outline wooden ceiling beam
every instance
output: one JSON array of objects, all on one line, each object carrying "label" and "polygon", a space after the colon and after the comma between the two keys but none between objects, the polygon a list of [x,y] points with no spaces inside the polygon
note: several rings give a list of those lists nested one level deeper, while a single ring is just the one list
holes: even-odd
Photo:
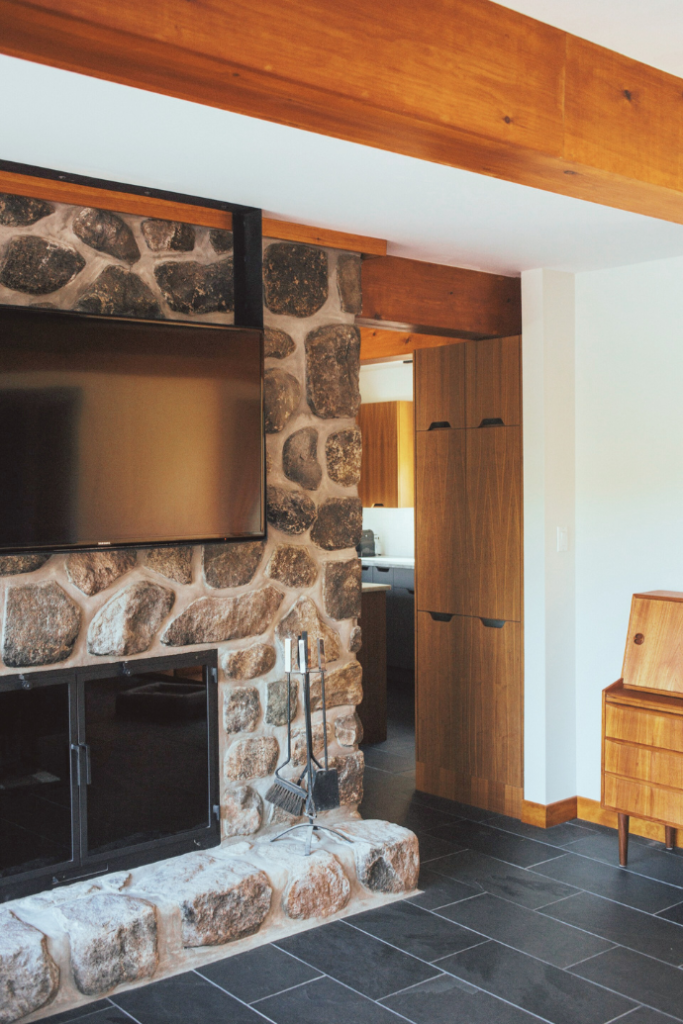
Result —
[{"label": "wooden ceiling beam", "polygon": [[361,339],[360,360],[362,364],[407,360],[412,360],[414,353],[417,349],[424,348],[438,347],[462,342],[467,339],[441,335],[436,336],[371,327],[360,326]]},{"label": "wooden ceiling beam", "polygon": [[193,0],[116,0],[0,0],[0,52],[157,92],[635,212],[683,223],[683,80],[657,70],[485,0],[377,0],[372,5],[356,0],[334,5],[327,0]]}]

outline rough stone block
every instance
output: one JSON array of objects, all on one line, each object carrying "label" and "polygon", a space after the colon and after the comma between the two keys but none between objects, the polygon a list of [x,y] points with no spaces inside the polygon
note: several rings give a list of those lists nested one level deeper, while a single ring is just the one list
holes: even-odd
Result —
[{"label": "rough stone block", "polygon": [[362,436],[359,428],[354,427],[331,434],[326,441],[326,458],[328,475],[332,481],[344,487],[357,486],[360,480],[362,452]]},{"label": "rough stone block", "polygon": [[306,245],[286,242],[274,242],[265,250],[263,265],[265,304],[272,313],[289,315],[299,318],[309,317],[319,310],[328,299],[328,263],[326,250]]},{"label": "rough stone block", "polygon": [[301,596],[279,623],[276,630],[278,638],[282,641],[289,637],[292,641],[292,658],[294,667],[298,667],[298,650],[295,642],[298,636],[304,631],[308,632],[310,651],[317,665],[317,642],[320,637],[324,640],[325,646],[326,660],[331,663],[341,657],[341,643],[339,635],[327,625],[321,617],[316,605],[310,597]]},{"label": "rough stone block", "polygon": [[311,538],[315,544],[326,550],[342,550],[348,548],[355,548],[360,542],[362,527],[362,508],[360,500],[356,498],[330,498],[318,507],[318,515],[311,531]]},{"label": "rough stone block", "polygon": [[240,835],[249,835],[255,833],[261,827],[263,814],[263,803],[258,793],[249,786],[242,786],[225,793],[222,803],[222,832],[223,838],[230,838]]},{"label": "rough stone block", "polygon": [[360,625],[356,625],[351,629],[349,644],[349,649],[351,653],[357,653],[362,648],[362,629]]},{"label": "rough stone block", "polygon": [[215,252],[221,254],[232,251],[233,247],[233,232],[226,229],[211,229],[209,233],[210,242]]},{"label": "rough stone block", "polygon": [[340,300],[343,311],[357,315],[361,313],[362,303],[361,265],[361,257],[355,254],[346,253],[339,256],[337,266],[337,283]]},{"label": "rough stone block", "polygon": [[272,890],[266,874],[241,858],[222,856],[218,859],[204,852],[173,859],[164,863],[135,888],[145,892],[158,893],[178,904],[181,916],[182,940],[185,947],[194,947],[219,945],[251,935],[258,931],[269,911],[272,897]]},{"label": "rough stone block", "polygon": [[317,511],[316,506],[310,497],[299,491],[288,491],[278,486],[268,486],[267,491],[267,516],[268,522],[283,532],[294,535],[302,534],[315,522]]},{"label": "rough stone block", "polygon": [[36,570],[46,563],[50,556],[48,555],[39,555],[28,554],[24,555],[10,555],[0,556],[0,577],[29,573]]},{"label": "rough stone block", "polygon": [[162,635],[161,642],[168,646],[187,646],[195,644],[210,643],[239,639],[262,634],[269,626],[284,597],[281,592],[270,586],[235,597],[202,597],[193,602],[175,619],[168,626]]},{"label": "rough stone block", "polygon": [[348,561],[340,562],[328,562],[324,563],[323,591],[325,610],[330,617],[340,620],[359,617],[361,613],[361,561],[357,557]]},{"label": "rough stone block", "polygon": [[100,610],[93,619],[88,630],[88,653],[98,656],[128,656],[144,652],[149,648],[155,635],[174,604],[176,594],[172,590],[146,580],[140,580],[131,584],[112,597]]},{"label": "rough stone block", "polygon": [[67,284],[85,267],[85,260],[76,250],[50,241],[38,236],[18,236],[10,240],[4,252],[0,267],[0,283],[9,289],[32,295],[41,295],[53,293]]},{"label": "rough stone block", "polygon": [[[352,661],[337,670],[327,673],[325,679],[326,701],[328,708],[339,706],[360,704],[363,696],[362,683],[362,667],[358,661]],[[313,711],[321,709],[322,705],[321,683],[319,675],[311,678],[311,706]]]},{"label": "rough stone block", "polygon": [[288,587],[295,589],[302,589],[310,587],[316,582],[319,573],[318,566],[306,548],[301,546],[282,544],[277,546],[270,559],[266,571],[266,575]]},{"label": "rough stone block", "polygon": [[[297,766],[303,766],[307,759],[307,748],[305,727],[292,730],[292,765]],[[312,724],[313,755],[322,763],[324,752],[324,731],[322,722]],[[328,722],[327,731],[328,746],[332,741],[332,725]]]},{"label": "rough stone block", "polygon": [[264,842],[259,845],[261,855],[286,867],[288,875],[287,885],[282,900],[283,909],[287,917],[294,920],[308,920],[314,918],[325,918],[340,911],[348,904],[351,891],[350,883],[341,865],[335,856],[326,850],[314,850],[310,856],[305,856],[302,844],[285,840],[269,847]]},{"label": "rough stone block", "polygon": [[418,839],[411,831],[401,826],[380,820],[344,822],[342,831],[354,839],[354,853],[358,879],[365,888],[376,893],[396,894],[413,891],[417,885],[420,864]]},{"label": "rough stone block", "polygon": [[77,552],[68,556],[66,564],[67,575],[71,583],[85,594],[91,596],[107,588],[116,580],[135,566],[137,559],[136,552],[123,550],[119,551],[112,550],[99,552]]},{"label": "rough stone block", "polygon": [[250,738],[238,739],[229,748],[225,757],[225,778],[232,782],[246,782],[259,778],[264,778],[272,774],[276,768],[279,749],[277,740],[271,736],[261,736]]},{"label": "rough stone block", "polygon": [[81,295],[75,307],[77,311],[100,315],[104,315],[150,319],[161,317],[160,306],[150,288],[143,282],[139,276],[131,271],[119,266],[112,265],[105,268],[98,277]]},{"label": "rough stone block", "polygon": [[299,405],[301,398],[301,386],[297,378],[287,371],[276,368],[265,369],[264,380],[264,414],[265,430],[268,435],[281,432],[289,421]]},{"label": "rough stone block", "polygon": [[70,657],[80,629],[81,611],[57,583],[51,581],[11,587],[6,591],[3,643],[3,661],[7,667],[22,667],[55,663],[63,661]]},{"label": "rough stone block", "polygon": [[256,729],[261,713],[261,709],[258,689],[254,687],[235,687],[225,692],[223,706],[223,725],[227,734],[233,734],[241,731],[252,732]]},{"label": "rough stone block", "polygon": [[276,663],[276,652],[274,646],[267,644],[256,644],[248,648],[236,651],[230,651],[225,655],[223,663],[226,676],[230,679],[243,680],[248,680],[265,674],[273,669]]},{"label": "rough stone block", "polygon": [[285,358],[293,353],[295,349],[295,344],[291,336],[284,331],[278,329],[266,328],[264,332],[264,358],[270,358],[281,359]]},{"label": "rough stone block", "polygon": [[191,546],[178,546],[150,549],[147,553],[145,563],[150,568],[164,576],[186,586],[192,582],[192,560],[193,550]]},{"label": "rough stone block", "polygon": [[188,252],[193,250],[195,245],[195,230],[191,225],[184,223],[153,219],[149,219],[141,222],[141,229],[147,245],[154,252]]},{"label": "rough stone block", "polygon": [[234,305],[233,257],[227,258],[208,265],[189,260],[161,263],[155,267],[155,277],[166,301],[173,311],[189,314],[206,314],[216,312],[233,312]]},{"label": "rough stone block", "polygon": [[363,727],[359,717],[356,712],[334,719],[334,730],[337,741],[341,746],[352,747],[356,747],[362,743],[363,735]]},{"label": "rough stone block", "polygon": [[265,541],[256,541],[252,542],[205,544],[203,552],[203,566],[206,583],[211,587],[219,589],[243,586],[252,580],[262,559],[265,548]]},{"label": "rough stone block", "polygon": [[12,194],[0,193],[0,226],[28,226],[53,213],[55,208],[52,204],[36,199]]},{"label": "rough stone block", "polygon": [[10,1024],[44,1006],[56,995],[59,985],[59,970],[48,951],[46,936],[39,930],[21,921],[8,910],[1,910],[0,915],[0,1024]]},{"label": "rough stone block", "polygon": [[356,805],[362,802],[363,794],[364,755],[361,750],[353,753],[330,758],[329,764],[330,768],[336,768],[339,774],[339,783],[340,801],[342,805]]},{"label": "rough stone block", "polygon": [[152,977],[158,965],[156,910],[147,900],[110,893],[97,893],[60,906],[60,912],[66,920],[70,943],[72,969],[76,985],[83,994],[91,996],[102,995],[120,985]]},{"label": "rough stone block", "polygon": [[318,328],[308,334],[305,340],[307,401],[315,415],[322,418],[354,417],[360,406],[359,373],[360,369],[360,333],[357,327],[349,325],[331,325]]},{"label": "rough stone block", "polygon": [[72,222],[72,231],[89,247],[131,264],[140,259],[140,252],[131,229],[122,218],[110,211],[91,208],[82,208],[76,214]]},{"label": "rough stone block", "polygon": [[[267,699],[265,720],[267,724],[277,726],[287,725],[287,678],[267,683]],[[296,716],[298,709],[298,684],[293,678],[290,688],[290,712],[292,721]]]},{"label": "rough stone block", "polygon": [[287,438],[283,447],[283,470],[287,478],[309,490],[316,490],[319,486],[322,479],[322,468],[319,462],[317,453],[318,433],[314,427],[306,427],[296,431]]}]

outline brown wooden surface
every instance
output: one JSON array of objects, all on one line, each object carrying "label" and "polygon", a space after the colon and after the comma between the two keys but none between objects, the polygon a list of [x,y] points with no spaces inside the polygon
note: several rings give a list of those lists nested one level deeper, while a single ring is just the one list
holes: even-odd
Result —
[{"label": "brown wooden surface", "polygon": [[683,753],[683,717],[666,714],[658,714],[648,710],[608,703],[606,708],[605,723],[605,737],[646,746],[666,749]]},{"label": "brown wooden surface", "polygon": [[452,429],[465,427],[465,362],[466,344],[461,343],[446,347],[428,348],[415,352],[414,363],[415,401],[415,425],[417,431],[427,431],[432,424],[448,424]]},{"label": "brown wooden surface", "polygon": [[663,826],[669,824],[678,827],[683,826],[683,791],[648,784],[612,775],[606,773],[604,805],[621,813],[661,822]]},{"label": "brown wooden surface", "polygon": [[502,419],[505,426],[521,425],[521,336],[467,342],[465,346],[466,360],[466,427],[479,428],[485,420]]},{"label": "brown wooden surface", "polygon": [[414,357],[414,353],[419,349],[424,348],[440,347],[462,343],[462,339],[441,335],[429,335],[383,328],[369,327],[360,325],[361,341],[361,363],[366,364],[378,362],[406,360]]},{"label": "brown wooden surface", "polygon": [[634,594],[632,602],[622,675],[625,687],[661,690],[676,694],[683,694],[683,595]]},{"label": "brown wooden surface", "polygon": [[[0,191],[74,205],[93,206],[102,209],[217,228],[229,229],[233,226],[231,213],[206,206],[188,204],[83,185],[0,170]],[[386,241],[264,217],[262,225],[264,237],[305,243],[367,254],[380,255],[386,252]],[[225,195],[224,200],[229,201],[230,197]]]},{"label": "brown wooden surface", "polygon": [[618,816],[619,857],[620,866],[627,866],[629,829],[629,816],[621,813]]},{"label": "brown wooden surface", "polygon": [[674,850],[676,843],[676,829],[667,825],[665,828],[665,846],[667,850]]},{"label": "brown wooden surface", "polygon": [[608,773],[641,781],[683,790],[683,753],[626,743],[606,738],[604,770]]},{"label": "brown wooden surface", "polygon": [[[604,808],[599,801],[577,796],[577,815],[579,819],[617,829],[618,824],[616,811]],[[630,833],[649,839],[661,842],[665,842],[665,825],[631,816],[629,827]]]},{"label": "brown wooden surface", "polygon": [[362,267],[362,318],[430,328],[456,329],[467,334],[482,336],[501,336],[517,334],[521,331],[521,279],[385,255],[381,258],[364,260]]},{"label": "brown wooden surface", "polygon": [[427,612],[419,611],[417,617],[418,625],[416,757],[428,777],[439,780],[439,795],[461,800],[464,796],[456,794],[456,787],[463,786],[473,796],[474,780],[478,780],[475,789],[485,782],[497,796],[498,805],[478,804],[478,798],[469,801],[496,811],[506,788],[521,789],[523,774],[522,723],[521,624],[509,622],[502,629],[486,628],[478,617],[454,616],[448,621],[437,621]]},{"label": "brown wooden surface", "polygon": [[362,629],[362,645],[357,657],[363,669],[363,699],[357,710],[363,726],[365,743],[383,743],[387,737],[387,688],[386,665],[386,591],[362,591],[360,624]]},{"label": "brown wooden surface", "polygon": [[683,223],[681,80],[485,0],[428,0],[427,7],[404,0],[381,0],[371,5],[332,5],[324,0],[309,0],[284,6],[276,1],[189,4],[184,0],[120,0],[115,4],[91,0],[0,0],[0,49],[7,54],[356,142]]},{"label": "brown wooden surface", "polygon": [[466,450],[467,432],[462,430],[417,431],[416,438],[416,608],[426,611],[456,612],[466,601],[470,581],[468,577],[468,530],[467,513],[463,499],[466,487]]},{"label": "brown wooden surface", "polygon": [[359,496],[364,509],[378,505],[385,507],[412,507],[414,503],[414,449],[413,402],[402,401],[361,404],[357,417],[357,423],[362,432],[363,446]]},{"label": "brown wooden surface", "polygon": [[549,828],[573,819],[577,818],[577,797],[574,796],[546,805],[527,800],[523,801],[522,807],[521,820],[525,823],[544,828]]}]

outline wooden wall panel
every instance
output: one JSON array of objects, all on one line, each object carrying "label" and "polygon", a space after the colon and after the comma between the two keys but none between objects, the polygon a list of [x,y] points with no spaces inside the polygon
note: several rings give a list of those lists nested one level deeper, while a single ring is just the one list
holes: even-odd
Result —
[{"label": "wooden wall panel", "polygon": [[361,363],[367,363],[404,360],[411,358],[418,349],[453,345],[461,343],[461,339],[443,335],[427,335],[395,330],[363,326],[361,325],[360,329],[361,337]]},{"label": "wooden wall panel", "polygon": [[447,424],[451,428],[465,427],[465,347],[463,343],[446,347],[422,349],[415,354],[414,370],[415,392],[415,426],[417,431],[429,430],[430,426],[435,423]]},{"label": "wooden wall panel", "polygon": [[379,402],[378,403],[362,404],[357,415],[357,423],[362,433],[363,443],[361,471],[358,493],[364,508],[380,505],[387,507],[398,507],[398,429],[397,402]]},{"label": "wooden wall panel", "polygon": [[501,418],[505,426],[521,424],[521,337],[515,337],[483,340],[466,344],[466,419],[465,426],[473,428],[479,428],[484,421]]}]

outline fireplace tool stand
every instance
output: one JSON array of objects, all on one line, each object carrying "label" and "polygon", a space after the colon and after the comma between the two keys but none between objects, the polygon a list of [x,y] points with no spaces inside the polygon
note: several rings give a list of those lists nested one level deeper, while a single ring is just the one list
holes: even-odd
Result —
[{"label": "fireplace tool stand", "polygon": [[[339,784],[337,770],[329,768],[326,713],[324,641],[320,638],[317,643],[318,659],[318,670],[309,667],[308,634],[304,631],[298,638],[299,671],[293,673],[291,665],[291,639],[285,639],[285,669],[287,689],[287,718],[288,730],[287,759],[276,769],[276,781],[266,795],[266,799],[290,813],[298,815],[305,814],[309,822],[296,824],[283,830],[270,840],[274,842],[302,831],[306,832],[305,843],[305,855],[310,856],[314,833],[324,833],[344,842],[353,843],[352,839],[333,828],[319,824],[316,819],[319,811],[335,809],[340,806]],[[306,766],[296,782],[282,778],[280,772],[292,760],[291,739],[291,674],[302,676],[306,743]],[[324,741],[323,765],[314,755],[312,731],[310,680],[311,674],[316,671],[320,673],[322,718]]]}]

